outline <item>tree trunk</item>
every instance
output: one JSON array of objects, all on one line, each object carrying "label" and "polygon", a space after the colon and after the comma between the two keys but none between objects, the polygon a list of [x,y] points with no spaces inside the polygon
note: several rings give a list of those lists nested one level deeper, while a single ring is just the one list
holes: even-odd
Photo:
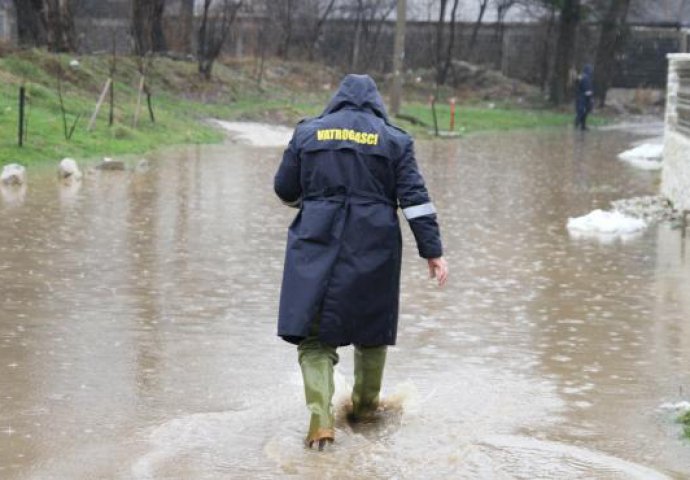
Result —
[{"label": "tree trunk", "polygon": [[335,4],[335,0],[330,0],[327,6],[322,15],[320,15],[315,26],[311,37],[311,41],[308,50],[308,55],[309,61],[313,61],[315,56],[316,49],[322,30],[324,24],[331,12]]},{"label": "tree trunk", "polygon": [[555,23],[555,16],[556,10],[554,6],[551,6],[545,34],[541,58],[540,87],[541,92],[545,93],[549,77],[549,60],[551,57],[551,52],[552,34]]},{"label": "tree trunk", "polygon": [[359,56],[361,40],[362,26],[364,19],[364,9],[362,0],[358,0],[357,3],[358,5],[356,14],[355,29],[353,43],[353,48],[351,60],[350,69],[352,72],[356,71],[357,67],[359,63]]},{"label": "tree trunk", "polygon": [[76,46],[72,7],[72,0],[43,0],[42,4],[41,19],[44,25],[44,29],[47,33],[47,40],[49,48],[55,52],[66,52],[75,50]]},{"label": "tree trunk", "polygon": [[447,0],[440,0],[439,16],[436,28],[435,56],[436,76],[436,81],[437,85],[441,85],[441,77],[443,61],[443,38],[445,19],[445,15],[447,4]]},{"label": "tree trunk", "polygon": [[17,29],[19,45],[25,47],[32,47],[45,46],[47,43],[47,36],[40,19],[41,0],[13,0],[16,16]]},{"label": "tree trunk", "polygon": [[474,48],[475,48],[479,30],[488,5],[488,0],[479,0],[479,8],[480,6],[478,17],[473,27],[469,47],[470,54],[474,52]]},{"label": "tree trunk", "polygon": [[445,60],[437,82],[440,85],[445,84],[450,67],[452,62],[455,38],[455,31],[457,11],[459,0],[454,0],[451,14],[449,38]]},{"label": "tree trunk", "polygon": [[549,99],[552,103],[557,105],[563,103],[569,97],[568,92],[568,74],[573,65],[576,39],[577,35],[577,28],[580,18],[580,0],[564,0],[559,23],[559,34],[555,53],[554,70],[551,82],[550,93]]},{"label": "tree trunk", "polygon": [[607,92],[613,79],[616,64],[615,57],[622,47],[625,39],[625,21],[629,10],[630,0],[611,0],[609,7],[602,22],[601,31],[596,57],[594,71],[594,93],[602,108],[605,104]]},{"label": "tree trunk", "polygon": [[395,116],[399,113],[400,109],[402,93],[402,73],[404,62],[405,33],[406,21],[406,0],[397,0],[397,13],[394,48],[393,69],[394,76],[393,79],[393,87],[391,93],[390,105],[391,115]]},{"label": "tree trunk", "polygon": [[238,12],[243,4],[243,0],[223,0],[222,8],[219,16],[216,11],[214,17],[210,19],[210,11],[213,0],[204,0],[202,18],[199,30],[197,51],[198,61],[198,71],[205,80],[210,80],[214,62],[218,58],[227,39]]},{"label": "tree trunk", "polygon": [[182,30],[182,41],[184,53],[189,54],[193,53],[193,36],[194,6],[195,0],[182,0],[181,12]]},{"label": "tree trunk", "polygon": [[165,0],[155,0],[152,7],[151,30],[151,37],[152,50],[158,53],[167,51],[167,43],[165,39],[163,24],[165,5]]},{"label": "tree trunk", "polygon": [[294,7],[293,2],[295,0],[285,0],[285,10],[283,18],[283,40],[281,50],[281,57],[286,60],[289,59],[289,55],[291,43],[292,42],[293,14]]},{"label": "tree trunk", "polygon": [[51,50],[57,52],[73,51],[76,46],[76,37],[74,27],[72,7],[73,0],[14,0],[17,23],[18,38],[20,45],[30,47],[46,46]]},{"label": "tree trunk", "polygon": [[166,50],[166,44],[163,31],[163,16],[165,5],[165,0],[132,0],[132,33],[134,40],[136,53],[141,56],[145,55],[152,52],[161,52]]}]

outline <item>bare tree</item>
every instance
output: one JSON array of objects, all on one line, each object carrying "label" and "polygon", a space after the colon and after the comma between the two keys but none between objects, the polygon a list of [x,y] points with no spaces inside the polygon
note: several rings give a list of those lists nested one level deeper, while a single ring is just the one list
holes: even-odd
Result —
[{"label": "bare tree", "polygon": [[549,79],[550,69],[550,61],[552,57],[552,39],[556,21],[556,6],[554,4],[548,6],[548,15],[546,21],[546,27],[543,39],[543,43],[541,59],[540,86],[542,93],[546,91],[547,84]]},{"label": "bare tree", "polygon": [[315,7],[316,21],[313,27],[308,48],[308,57],[310,61],[314,61],[315,52],[325,23],[331,13],[333,12],[336,0],[328,0],[325,2],[317,1]]},{"label": "bare tree", "polygon": [[278,23],[282,32],[282,38],[280,44],[279,43],[278,55],[284,59],[288,59],[292,41],[294,16],[295,12],[295,0],[277,0],[277,9],[275,6],[271,9],[278,15]]},{"label": "bare tree", "polygon": [[478,34],[480,28],[485,14],[488,6],[489,0],[477,0],[479,5],[479,10],[477,18],[473,26],[471,37],[469,44],[469,51],[473,52],[476,45]]},{"label": "bare tree", "polygon": [[518,0],[494,0],[494,4],[496,11],[496,15],[495,34],[500,51],[500,58],[502,63],[504,51],[503,49],[505,28],[505,19],[509,10],[515,6]]},{"label": "bare tree", "polygon": [[214,62],[219,56],[231,30],[231,28],[244,1],[242,0],[203,0],[202,17],[198,35],[198,68],[199,72],[205,80],[210,80]]},{"label": "bare tree", "polygon": [[74,28],[73,11],[76,0],[13,0],[17,17],[17,24],[19,43],[25,46],[46,46],[51,50],[57,52],[73,51],[76,47],[76,37]]},{"label": "bare tree", "polygon": [[441,85],[445,84],[452,61],[455,41],[455,30],[459,0],[454,0],[452,9],[451,10],[450,27],[449,36],[445,58],[441,68],[438,72],[437,83]]},{"label": "bare tree", "polygon": [[395,9],[397,4],[396,0],[356,0],[345,5],[341,9],[345,16],[354,21],[355,27],[353,35],[352,52],[350,66],[351,71],[369,68],[372,60],[380,58],[380,48],[379,41],[383,27]]},{"label": "bare tree", "polygon": [[610,0],[609,4],[601,24],[601,32],[597,50],[594,73],[594,92],[599,100],[599,106],[605,106],[607,92],[611,84],[613,77],[616,63],[615,58],[617,54],[621,49],[624,43],[625,31],[625,22],[630,6],[630,0]]},{"label": "bare tree", "polygon": [[166,44],[163,31],[163,16],[165,5],[165,0],[132,0],[132,33],[134,40],[134,48],[136,53],[141,56],[145,55],[152,52],[161,52],[166,50]]},{"label": "bare tree", "polygon": [[47,36],[40,18],[40,14],[42,7],[42,0],[13,0],[16,17],[18,40],[20,45],[28,47],[43,46],[47,45]]},{"label": "bare tree", "polygon": [[568,82],[570,70],[573,66],[576,40],[577,36],[577,28],[580,21],[581,11],[581,0],[562,0],[562,5],[560,9],[559,31],[555,54],[553,74],[551,80],[549,99],[552,103],[557,104],[563,103],[568,97]]},{"label": "bare tree", "polygon": [[441,84],[440,77],[441,66],[443,62],[443,40],[445,27],[445,23],[447,4],[447,0],[440,0],[439,10],[439,14],[436,26],[435,57],[435,62],[437,70],[437,83]]}]

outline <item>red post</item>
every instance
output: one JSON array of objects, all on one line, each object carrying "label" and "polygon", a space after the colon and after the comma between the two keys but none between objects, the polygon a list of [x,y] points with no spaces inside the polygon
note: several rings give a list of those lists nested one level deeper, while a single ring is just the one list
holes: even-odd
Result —
[{"label": "red post", "polygon": [[454,97],[450,99],[450,126],[449,131],[454,131],[455,122],[456,110],[456,97],[455,99]]}]

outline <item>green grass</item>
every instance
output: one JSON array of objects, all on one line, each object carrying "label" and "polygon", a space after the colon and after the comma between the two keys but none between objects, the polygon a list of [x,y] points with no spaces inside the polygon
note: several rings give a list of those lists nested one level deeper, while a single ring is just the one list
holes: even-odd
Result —
[{"label": "green grass", "polygon": [[688,411],[681,415],[678,420],[683,426],[685,436],[690,439],[690,411]]},{"label": "green grass", "polygon": [[[537,110],[521,109],[510,107],[495,107],[471,105],[461,105],[456,105],[455,131],[467,133],[490,130],[506,130],[532,128],[557,127],[572,125],[574,114],[557,112],[548,110]],[[413,103],[402,106],[402,113],[415,117],[428,125],[424,130],[433,129],[433,116],[430,105],[426,104]],[[449,130],[450,124],[450,105],[436,105],[438,128],[443,131]],[[594,117],[591,122],[592,125],[599,125],[605,123],[604,119]]]},{"label": "green grass", "polygon": [[[114,126],[108,126],[109,109],[106,101],[101,110],[94,129],[89,133],[86,128],[101,90],[108,75],[109,56],[91,56],[82,58],[78,70],[68,66],[71,57],[51,55],[34,49],[0,58],[0,164],[13,162],[25,164],[41,161],[55,161],[65,157],[84,159],[147,152],[163,146],[196,143],[220,143],[226,134],[202,120],[210,117],[295,123],[299,118],[316,114],[324,96],[290,91],[269,83],[260,87],[240,69],[217,64],[215,80],[202,83],[198,78],[195,64],[164,59],[156,60],[150,80],[154,94],[155,123],[150,122],[146,106],[142,105],[138,127],[133,126],[137,97],[138,74],[136,62],[129,58],[119,58],[116,77]],[[19,85],[26,84],[29,101],[27,109],[28,134],[23,148],[18,147],[18,103]],[[78,114],[80,118],[71,140],[66,140],[57,90],[58,60],[64,67],[63,95],[69,126]]]},{"label": "green grass", "polygon": [[[258,85],[255,79],[256,66],[253,60],[239,60],[229,64],[217,63],[212,81],[204,82],[199,79],[195,63],[156,58],[148,78],[153,93],[156,123],[150,123],[145,105],[142,109],[138,126],[134,129],[133,122],[139,77],[136,58],[118,57],[115,93],[115,123],[108,127],[108,105],[104,103],[93,131],[87,132],[86,127],[110,69],[110,55],[95,55],[79,58],[80,66],[75,69],[68,66],[71,56],[50,54],[39,50],[27,50],[0,56],[0,164],[15,162],[25,164],[42,161],[55,161],[65,157],[84,159],[148,152],[160,147],[178,144],[223,142],[225,134],[202,120],[211,117],[232,120],[254,120],[293,125],[301,118],[318,115],[337,85],[340,75],[326,68],[302,63],[268,61],[262,85]],[[456,127],[464,132],[567,125],[573,120],[570,114],[502,107],[492,108],[475,105],[459,105]],[[17,147],[18,89],[23,82],[29,91],[28,136],[24,148]],[[63,94],[69,125],[78,114],[80,119],[71,140],[66,140],[58,101],[56,71],[63,70]],[[403,112],[432,125],[431,111],[426,104],[404,103]],[[450,116],[448,105],[437,105],[439,129],[447,130]],[[401,119],[395,121],[414,135],[428,136],[429,128],[410,124]],[[408,100],[416,94],[410,91]]]}]

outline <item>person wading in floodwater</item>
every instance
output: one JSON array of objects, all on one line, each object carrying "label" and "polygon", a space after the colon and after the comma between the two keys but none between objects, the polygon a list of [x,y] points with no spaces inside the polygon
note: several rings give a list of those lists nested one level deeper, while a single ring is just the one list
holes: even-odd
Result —
[{"label": "person wading in floodwater", "polygon": [[298,359],[302,370],[307,407],[311,413],[306,445],[321,448],[334,441],[334,421],[332,399],[334,392],[333,369],[339,359],[335,348],[352,344],[355,348],[351,422],[374,416],[378,406],[387,346],[396,344],[402,243],[397,211],[398,204],[413,230],[420,256],[427,260],[430,274],[442,286],[447,282],[448,268],[444,258],[436,212],[417,166],[411,137],[390,123],[380,95],[373,80],[367,75],[347,75],[320,117],[299,122],[275,176],[274,190],[283,202],[301,209],[289,228],[279,310],[278,333],[283,339],[298,346]]},{"label": "person wading in floodwater", "polygon": [[593,108],[593,86],[592,69],[591,65],[585,65],[582,73],[576,78],[576,110],[575,127],[583,130],[587,130],[586,121]]}]

